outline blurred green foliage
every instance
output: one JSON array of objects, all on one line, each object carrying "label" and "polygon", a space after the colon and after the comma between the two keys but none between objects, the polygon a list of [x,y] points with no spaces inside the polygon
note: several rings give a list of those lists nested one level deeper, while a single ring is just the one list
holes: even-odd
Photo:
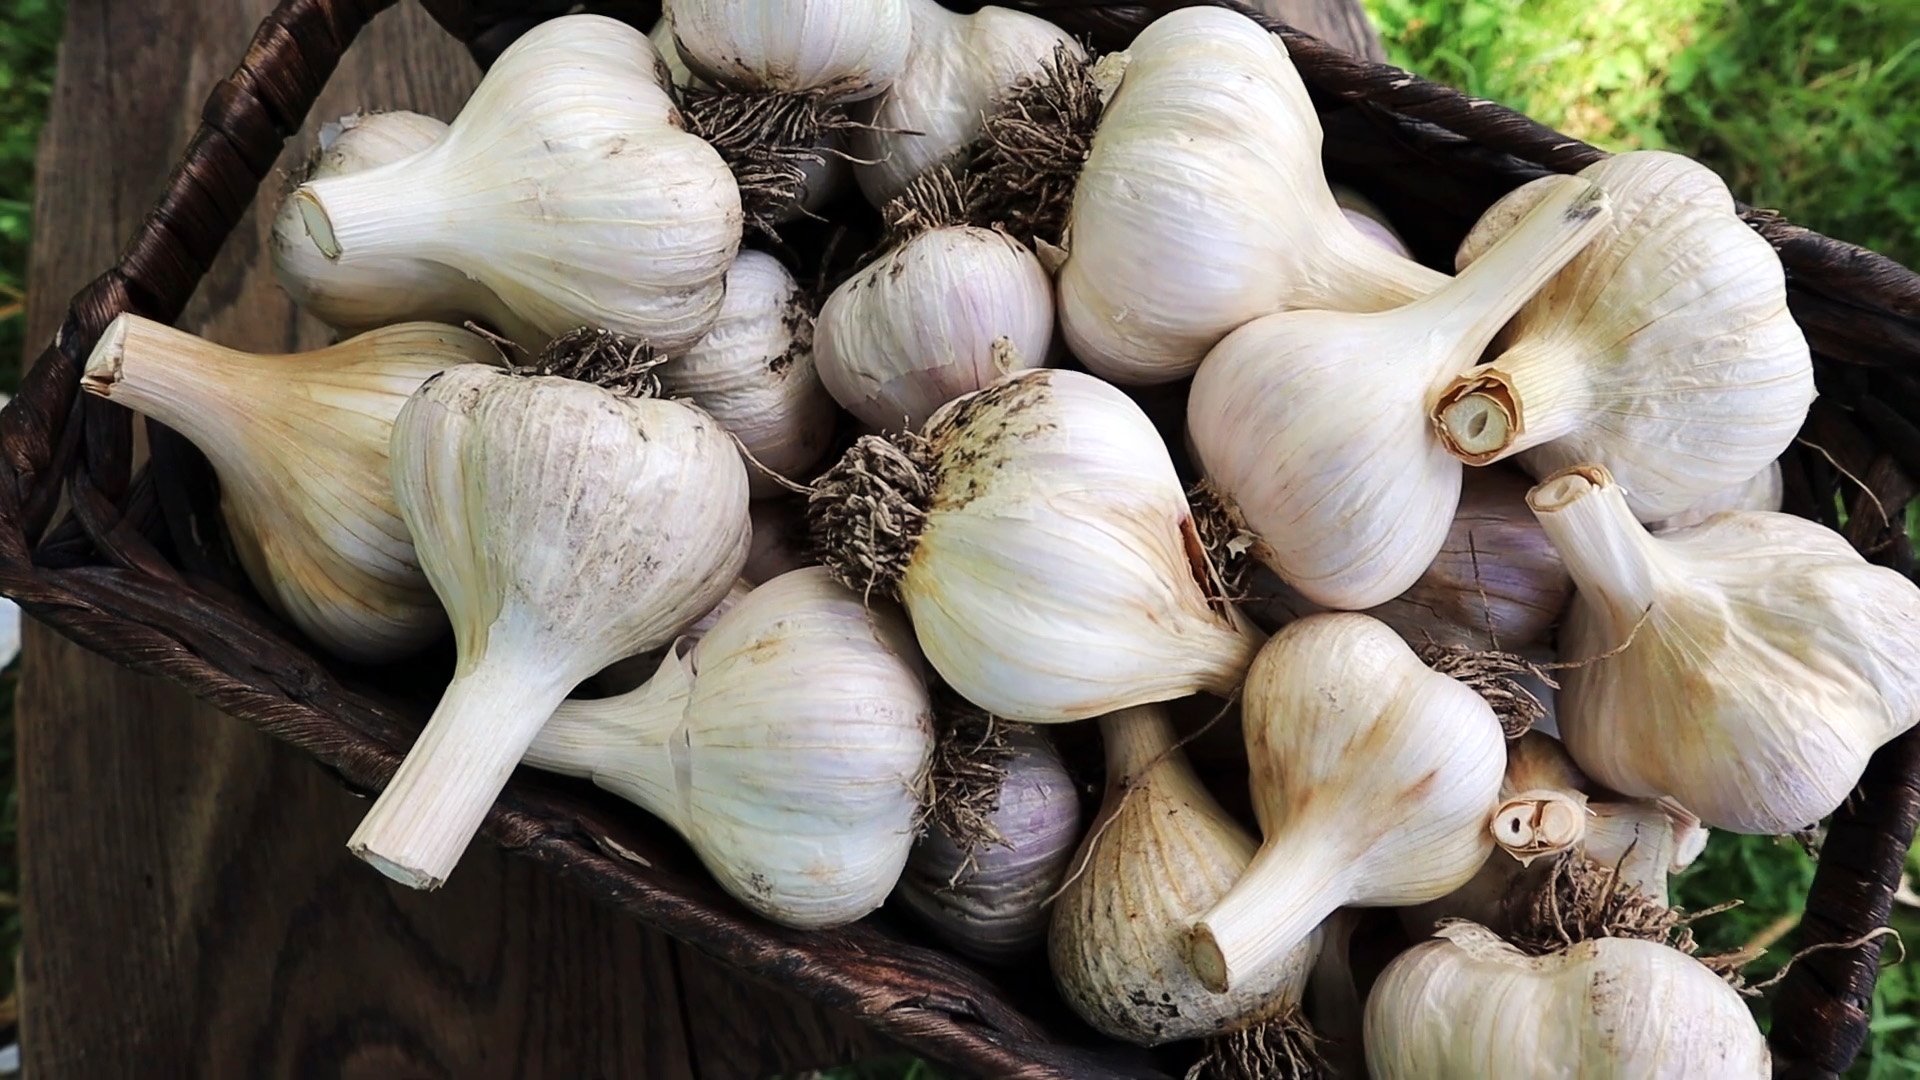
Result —
[{"label": "blurred green foliage", "polygon": [[0,0],[0,358],[0,388],[11,389],[17,378],[16,360],[23,350],[24,283],[31,219],[33,168],[39,132],[45,117],[64,7],[63,0]]}]

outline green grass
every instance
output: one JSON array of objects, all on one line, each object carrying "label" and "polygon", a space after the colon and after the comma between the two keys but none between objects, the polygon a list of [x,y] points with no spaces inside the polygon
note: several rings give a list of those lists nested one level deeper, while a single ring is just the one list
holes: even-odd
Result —
[{"label": "green grass", "polygon": [[20,357],[24,344],[24,280],[28,244],[30,239],[33,169],[38,136],[46,113],[63,10],[62,0],[0,0],[0,356],[10,360],[0,364],[0,389],[12,389],[18,376],[11,358]]}]

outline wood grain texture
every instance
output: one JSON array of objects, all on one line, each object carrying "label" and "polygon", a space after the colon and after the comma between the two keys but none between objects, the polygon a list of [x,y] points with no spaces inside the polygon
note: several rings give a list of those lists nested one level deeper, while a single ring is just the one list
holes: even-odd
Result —
[{"label": "wood grain texture", "polygon": [[[702,1013],[752,1007],[757,1029],[690,1026],[680,1006],[681,946],[484,844],[472,851],[445,891],[423,896],[391,885],[345,853],[343,842],[366,806],[303,757],[158,680],[131,674],[34,625],[27,632],[18,714],[23,898],[26,922],[22,1031],[27,1070],[44,1077],[576,1077],[743,1078],[853,1056],[877,1045],[861,1028],[804,1001],[741,986],[709,961],[686,960]],[[72,0],[52,112],[41,150],[28,337],[36,346],[56,329],[66,297],[112,261],[191,133],[206,89],[231,69],[270,0],[204,0],[194,5]],[[450,118],[478,76],[466,53],[410,3],[379,18],[352,51],[280,167],[293,169],[309,152],[317,122],[359,108],[411,108]],[[224,343],[259,351],[320,345],[325,330],[295,313],[273,281],[265,237],[283,185],[270,183],[204,282],[181,325]],[[711,1049],[713,1062],[696,1066],[690,1047]]]}]

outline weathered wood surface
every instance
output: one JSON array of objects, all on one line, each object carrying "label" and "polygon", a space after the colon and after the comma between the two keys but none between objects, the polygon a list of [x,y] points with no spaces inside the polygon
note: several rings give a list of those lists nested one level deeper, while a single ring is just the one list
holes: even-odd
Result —
[{"label": "weathered wood surface", "polygon": [[[28,629],[18,719],[25,952],[22,1031],[26,1070],[36,1077],[551,1077],[746,1078],[875,1052],[880,1044],[851,1022],[795,998],[743,984],[672,941],[583,899],[520,862],[477,847],[444,891],[424,897],[390,885],[346,854],[343,843],[365,806],[305,759],[161,682],[131,675],[37,627]],[[109,263],[157,192],[190,133],[207,89],[234,65],[270,0],[71,0],[52,115],[41,149],[28,338],[34,351],[56,328],[67,296]],[[468,55],[411,4],[381,16],[353,50],[281,167],[303,160],[318,122],[359,107],[408,107],[450,118],[478,76]],[[264,351],[322,344],[319,325],[296,316],[272,280],[265,224],[281,192],[270,185],[209,276],[182,324],[222,343]]]}]

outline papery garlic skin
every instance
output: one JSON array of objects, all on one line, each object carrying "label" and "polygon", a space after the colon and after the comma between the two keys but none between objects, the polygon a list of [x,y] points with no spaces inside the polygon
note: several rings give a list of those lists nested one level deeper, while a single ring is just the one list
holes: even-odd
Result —
[{"label": "papery garlic skin", "polygon": [[1562,657],[1593,660],[1565,671],[1557,721],[1568,749],[1585,772],[1624,795],[1672,797],[1710,826],[1746,833],[1779,834],[1802,828],[1831,813],[1854,787],[1873,751],[1920,721],[1920,589],[1895,571],[1869,564],[1838,535],[1817,524],[1783,514],[1737,511],[1719,514],[1701,525],[1653,537],[1637,521],[1624,491],[1603,468],[1588,465],[1560,473],[1534,489],[1529,501],[1575,577],[1576,596],[1559,634]]},{"label": "papery garlic skin", "polygon": [[788,927],[815,929],[849,924],[879,907],[900,876],[913,841],[933,739],[930,704],[911,635],[896,611],[864,602],[814,567],[782,576],[751,591],[694,646],[671,651],[652,681],[624,696],[562,704],[528,748],[529,765],[585,777],[647,810],[684,836],[723,888],[758,914]]},{"label": "papery garlic skin", "polygon": [[1780,512],[1784,502],[1784,479],[1780,464],[1777,460],[1751,478],[1719,490],[1703,498],[1676,515],[1649,523],[1649,528],[1657,533],[1687,528],[1703,523],[1717,513],[1730,510]]},{"label": "papery garlic skin", "polygon": [[[1641,520],[1667,518],[1721,489],[1748,479],[1785,451],[1800,428],[1815,394],[1809,346],[1787,307],[1783,268],[1773,248],[1743,221],[1723,181],[1710,170],[1678,154],[1637,151],[1609,156],[1579,173],[1607,190],[1617,209],[1610,227],[1513,318],[1490,364],[1462,376],[1436,407],[1435,420],[1461,459],[1477,465],[1515,455],[1538,478],[1575,464],[1601,464],[1615,475]],[[1465,267],[1541,195],[1538,180],[1511,193],[1489,210],[1463,244],[1458,259]]]},{"label": "papery garlic skin", "polygon": [[706,635],[723,615],[737,606],[755,587],[743,574],[713,608],[688,625],[674,637],[667,646],[614,662],[603,669],[592,679],[591,686],[597,696],[607,696],[628,692],[646,683],[657,671],[671,649],[678,645],[695,643]]},{"label": "papery garlic skin", "polygon": [[[296,199],[282,201],[271,230],[270,245],[277,281],[303,310],[347,335],[406,321],[427,321],[458,325],[478,319],[529,350],[538,350],[548,339],[525,323],[484,286],[447,266],[402,254],[358,263],[330,260],[311,242]],[[308,179],[361,171],[395,162],[427,149],[445,135],[448,125],[436,119],[408,111],[349,115],[322,127]]]},{"label": "papery garlic skin", "polygon": [[737,577],[748,547],[747,479],[736,449],[712,417],[680,402],[618,396],[589,383],[468,366],[442,373],[410,398],[393,425],[390,468],[397,503],[415,539],[421,567],[452,618],[457,651],[455,676],[415,745],[348,844],[355,853],[411,888],[433,888],[445,880],[542,722],[576,685],[616,660],[655,648],[716,605]]},{"label": "papery garlic skin", "polygon": [[316,249],[337,263],[363,267],[403,256],[435,262],[474,278],[535,330],[551,338],[585,325],[641,338],[663,353],[680,353],[705,333],[719,313],[726,274],[739,246],[743,221],[738,186],[713,147],[686,131],[661,79],[661,65],[644,34],[612,18],[569,14],[529,30],[500,56],[443,139],[420,153],[378,168],[310,180],[291,195]]},{"label": "papery garlic skin", "polygon": [[707,84],[694,74],[680,54],[675,43],[670,15],[664,9],[647,36],[667,72],[667,83],[676,88],[704,88]]},{"label": "papery garlic skin", "polygon": [[1513,311],[1596,233],[1608,214],[1605,194],[1585,181],[1560,176],[1547,196],[1484,258],[1423,300],[1373,315],[1296,310],[1258,318],[1231,332],[1209,352],[1194,379],[1188,403],[1188,437],[1205,478],[1239,514],[1255,538],[1250,553],[1308,599],[1328,608],[1359,610],[1382,604],[1410,588],[1431,565],[1445,541],[1458,504],[1462,469],[1436,435],[1426,414],[1435,396],[1454,376],[1472,365]]},{"label": "papery garlic skin", "polygon": [[897,588],[929,663],[967,700],[998,717],[1030,723],[1066,722],[1203,691],[1230,696],[1258,647],[1261,636],[1227,606],[1210,603],[1191,560],[1199,548],[1180,481],[1152,424],[1120,390],[1083,373],[1045,369],[1021,373],[943,407],[927,424],[932,500]]},{"label": "papery garlic skin", "polygon": [[666,395],[688,399],[706,411],[741,441],[754,497],[765,497],[785,490],[769,471],[796,483],[805,479],[829,448],[838,415],[815,370],[812,352],[813,316],[793,276],[771,254],[743,251],[727,274],[727,291],[716,323],[697,344],[659,370]]},{"label": "papery garlic skin", "polygon": [[331,653],[358,662],[383,662],[414,652],[445,632],[447,618],[423,574],[388,480],[388,439],[397,413],[421,383],[455,365],[497,363],[495,348],[475,334],[440,324],[408,323],[370,332],[326,349],[291,355],[259,355],[226,349],[138,316],[122,315],[107,327],[86,363],[81,389],[137,411],[181,432],[207,455],[220,482],[222,512],[242,567],[268,604]]},{"label": "papery garlic skin", "polygon": [[685,0],[669,0],[664,6],[680,56],[695,75],[732,90],[818,95],[827,102],[858,101],[886,90],[904,69],[913,31],[907,0]]},{"label": "papery garlic skin", "polygon": [[1454,922],[1392,962],[1374,986],[1366,1007],[1366,1060],[1375,1080],[1529,1080],[1544,1076],[1577,1076],[1587,1080],[1673,1080],[1763,1078],[1771,1075],[1769,1050],[1745,1003],[1735,991],[1699,961],[1663,944],[1616,937],[1582,942],[1550,956],[1528,957],[1480,926]]},{"label": "papery garlic skin", "polygon": [[815,361],[824,386],[845,409],[879,431],[917,430],[937,408],[962,395],[982,388],[1011,371],[1041,367],[1048,358],[1053,332],[1053,295],[1050,280],[1031,250],[1001,232],[969,226],[953,226],[928,230],[890,250],[837,287],[823,305],[816,326]]},{"label": "papery garlic skin", "polygon": [[1072,352],[1096,374],[1121,384],[1151,384],[1186,377],[1227,333],[1264,314],[1293,309],[1376,311],[1397,307],[1437,289],[1446,275],[1397,258],[1362,236],[1340,211],[1320,169],[1321,128],[1304,86],[1280,39],[1235,12],[1205,6],[1173,11],[1150,24],[1133,42],[1123,80],[1105,110],[1073,197],[1066,246],[1070,253],[1058,276],[1061,329]]},{"label": "papery garlic skin", "polygon": [[1048,900],[1062,884],[1080,837],[1079,796],[1071,776],[1045,736],[1028,727],[1008,736],[1012,751],[997,792],[997,805],[987,819],[1002,839],[985,843],[970,855],[936,826],[915,844],[897,892],[903,904],[922,918],[934,935],[961,954],[992,964],[1013,964],[1029,957],[1045,940],[1050,919]]},{"label": "papery garlic skin", "polygon": [[1223,991],[1292,949],[1339,906],[1404,906],[1443,897],[1474,876],[1493,848],[1487,824],[1500,790],[1506,755],[1500,725],[1486,701],[1466,685],[1429,669],[1389,627],[1363,614],[1325,614],[1294,622],[1268,642],[1248,672],[1242,704],[1255,807],[1265,839],[1247,872],[1194,927],[1191,961],[1202,983]]},{"label": "papery garlic skin", "polygon": [[912,24],[912,44],[902,72],[876,106],[866,128],[858,130],[853,137],[854,174],[868,200],[879,207],[902,192],[911,181],[935,165],[955,162],[979,136],[987,113],[1022,80],[1039,76],[1059,48],[1083,59],[1084,51],[1068,34],[1043,19],[1007,8],[988,6],[970,14],[951,12],[934,0],[907,0]]},{"label": "papery garlic skin", "polygon": [[1238,1030],[1277,1015],[1299,1004],[1317,952],[1317,938],[1308,940],[1223,994],[1200,985],[1186,965],[1186,934],[1194,919],[1210,908],[1243,873],[1256,848],[1255,840],[1209,794],[1181,751],[1162,706],[1125,709],[1100,719],[1109,776],[1101,809],[1073,862],[1072,879],[1055,902],[1049,939],[1051,968],[1061,996],[1090,1026],[1111,1037],[1146,1047]]}]

